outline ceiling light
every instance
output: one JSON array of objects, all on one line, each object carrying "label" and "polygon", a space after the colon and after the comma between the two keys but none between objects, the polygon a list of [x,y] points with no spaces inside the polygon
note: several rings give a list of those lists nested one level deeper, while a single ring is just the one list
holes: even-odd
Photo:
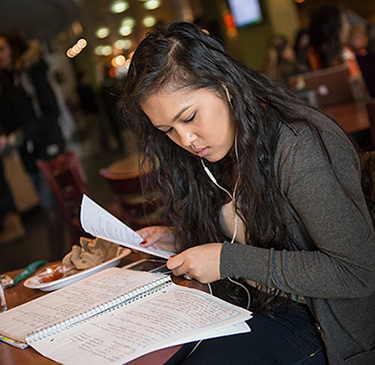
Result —
[{"label": "ceiling light", "polygon": [[131,34],[132,32],[132,28],[128,26],[124,25],[126,26],[121,26],[119,30],[119,33],[123,36],[127,36]]},{"label": "ceiling light", "polygon": [[123,26],[127,26],[131,28],[133,28],[135,26],[135,22],[136,23],[134,18],[130,17],[126,17],[122,20],[121,25]]},{"label": "ceiling light", "polygon": [[76,43],[72,48],[75,53],[78,54],[81,50],[81,49]]},{"label": "ceiling light", "polygon": [[73,50],[72,48],[71,48],[67,50],[66,53],[67,57],[72,58],[76,56],[76,54]]},{"label": "ceiling light", "polygon": [[146,0],[148,1],[144,2],[144,8],[148,10],[152,10],[157,8],[161,5],[161,1],[159,0]]},{"label": "ceiling light", "polygon": [[102,54],[102,50],[103,46],[97,46],[94,51],[96,55],[101,56]]},{"label": "ceiling light", "polygon": [[145,17],[144,17],[142,22],[145,27],[151,27],[155,25],[156,23],[156,18],[153,16],[147,16]]},{"label": "ceiling light", "polygon": [[131,44],[132,44],[131,40],[127,39],[119,39],[121,40],[117,40],[114,45],[117,49],[121,50],[124,49],[126,50],[131,48]]},{"label": "ceiling light", "polygon": [[101,38],[101,39],[106,38],[109,34],[109,28],[105,27],[99,27],[96,31],[96,37]]},{"label": "ceiling light", "polygon": [[126,59],[123,55],[119,55],[117,56],[113,58],[112,57],[111,63],[113,67],[119,67],[125,65]]},{"label": "ceiling light", "polygon": [[105,56],[107,56],[111,54],[112,52],[112,47],[108,45],[104,45],[106,46],[103,46],[102,50],[102,54]]},{"label": "ceiling light", "polygon": [[105,46],[97,46],[94,51],[96,55],[101,56],[107,56],[111,54],[112,52],[112,47],[108,45],[103,45]]},{"label": "ceiling light", "polygon": [[113,13],[121,13],[125,11],[129,8],[129,3],[126,1],[120,0],[116,0],[112,2],[110,6],[110,11]]},{"label": "ceiling light", "polygon": [[82,38],[78,40],[75,45],[74,45],[66,51],[66,53],[67,57],[72,58],[73,58],[76,56],[86,47],[87,43],[86,39]]},{"label": "ceiling light", "polygon": [[82,48],[86,47],[87,43],[86,39],[82,38],[77,41],[77,45],[82,49]]}]

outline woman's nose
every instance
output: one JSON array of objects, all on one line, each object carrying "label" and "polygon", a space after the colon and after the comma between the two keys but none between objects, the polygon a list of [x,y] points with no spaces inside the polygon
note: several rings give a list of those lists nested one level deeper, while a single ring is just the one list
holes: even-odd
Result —
[{"label": "woman's nose", "polygon": [[185,147],[190,147],[192,143],[196,140],[196,136],[194,133],[194,132],[187,128],[184,128],[179,131],[179,136],[181,144]]}]

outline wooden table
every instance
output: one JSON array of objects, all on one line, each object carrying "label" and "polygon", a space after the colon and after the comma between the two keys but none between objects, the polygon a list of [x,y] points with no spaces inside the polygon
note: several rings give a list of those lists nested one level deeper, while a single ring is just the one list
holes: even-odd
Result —
[{"label": "wooden table", "polygon": [[[31,347],[23,350],[2,342],[0,342],[0,364],[13,365],[35,365],[56,364],[54,361],[42,356]],[[7,303],[9,309],[44,295],[48,293],[39,290],[29,289],[24,286],[23,287],[22,282],[12,288],[6,289],[5,292]],[[130,362],[127,364],[136,365],[154,364],[153,365],[163,364],[181,348],[181,345],[179,345],[149,353]],[[141,258],[147,258],[148,256],[143,254],[133,253],[122,259],[119,266],[123,266]],[[191,282],[178,278],[173,278],[176,283],[180,285],[196,287],[202,289],[197,282],[191,281]],[[13,278],[21,272],[21,269],[6,273]]]},{"label": "wooden table", "polygon": [[147,173],[151,171],[151,165],[148,159],[143,167],[144,171],[140,171],[140,164],[144,158],[143,154],[133,153],[126,157],[116,161],[103,170],[105,170],[109,173],[113,175],[117,174],[123,177],[131,178],[139,176],[142,173]]},{"label": "wooden table", "polygon": [[353,102],[326,107],[321,110],[332,118],[348,133],[352,133],[362,131],[370,128],[370,124],[367,110],[366,105],[366,100],[361,102]]}]

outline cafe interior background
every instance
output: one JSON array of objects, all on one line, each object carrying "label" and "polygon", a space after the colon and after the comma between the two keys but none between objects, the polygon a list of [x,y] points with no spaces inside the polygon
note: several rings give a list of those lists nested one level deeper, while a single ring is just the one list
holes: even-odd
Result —
[{"label": "cafe interior background", "polygon": [[[111,127],[111,112],[103,94],[111,89],[111,80],[124,77],[133,52],[145,34],[161,24],[181,20],[195,23],[222,41],[232,54],[254,69],[262,70],[268,43],[271,36],[276,33],[285,35],[292,45],[299,29],[308,26],[311,11],[332,1],[314,0],[260,0],[261,20],[241,27],[236,26],[233,9],[228,0],[13,0],[0,2],[0,32],[18,31],[29,40],[39,40],[50,69],[56,80],[69,117],[63,127],[68,149],[75,152],[87,178],[87,188],[90,196],[103,207],[113,207],[117,204],[110,186],[100,174],[100,170],[136,153],[136,144],[129,130],[125,128]],[[47,230],[43,213],[39,205],[38,197],[18,159],[5,157],[6,175],[25,229],[24,235],[16,240],[0,244],[0,273],[23,267],[37,260],[49,261],[50,255]],[[375,24],[375,2],[371,0],[343,0],[335,2],[355,13],[370,24]],[[69,252],[73,243],[66,222],[61,222],[64,226],[64,252]]]}]

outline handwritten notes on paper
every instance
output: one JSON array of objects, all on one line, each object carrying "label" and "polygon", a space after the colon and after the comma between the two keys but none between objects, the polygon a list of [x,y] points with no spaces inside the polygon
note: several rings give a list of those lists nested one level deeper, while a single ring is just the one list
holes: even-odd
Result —
[{"label": "handwritten notes on paper", "polygon": [[248,326],[243,322],[251,317],[248,312],[197,290],[172,285],[155,294],[112,311],[103,314],[93,320],[89,320],[82,326],[78,325],[36,342],[33,347],[42,354],[54,360],[66,364],[73,363],[88,363],[92,365],[121,364],[160,348],[200,339],[216,337],[221,335],[245,332],[249,331]]},{"label": "handwritten notes on paper", "polygon": [[119,244],[128,248],[133,249],[167,259],[174,253],[163,250],[159,250],[152,247],[144,248],[140,244],[144,239],[122,222],[116,218],[85,195],[83,195],[80,218],[83,229],[92,235]]},{"label": "handwritten notes on paper", "polygon": [[114,298],[121,294],[144,284],[145,278],[149,278],[150,273],[144,272],[131,272],[117,268],[110,268],[93,276],[51,293],[3,313],[0,316],[0,333],[19,341],[24,341],[27,334],[37,329],[46,327],[53,324],[75,316],[91,309],[98,305]]}]

